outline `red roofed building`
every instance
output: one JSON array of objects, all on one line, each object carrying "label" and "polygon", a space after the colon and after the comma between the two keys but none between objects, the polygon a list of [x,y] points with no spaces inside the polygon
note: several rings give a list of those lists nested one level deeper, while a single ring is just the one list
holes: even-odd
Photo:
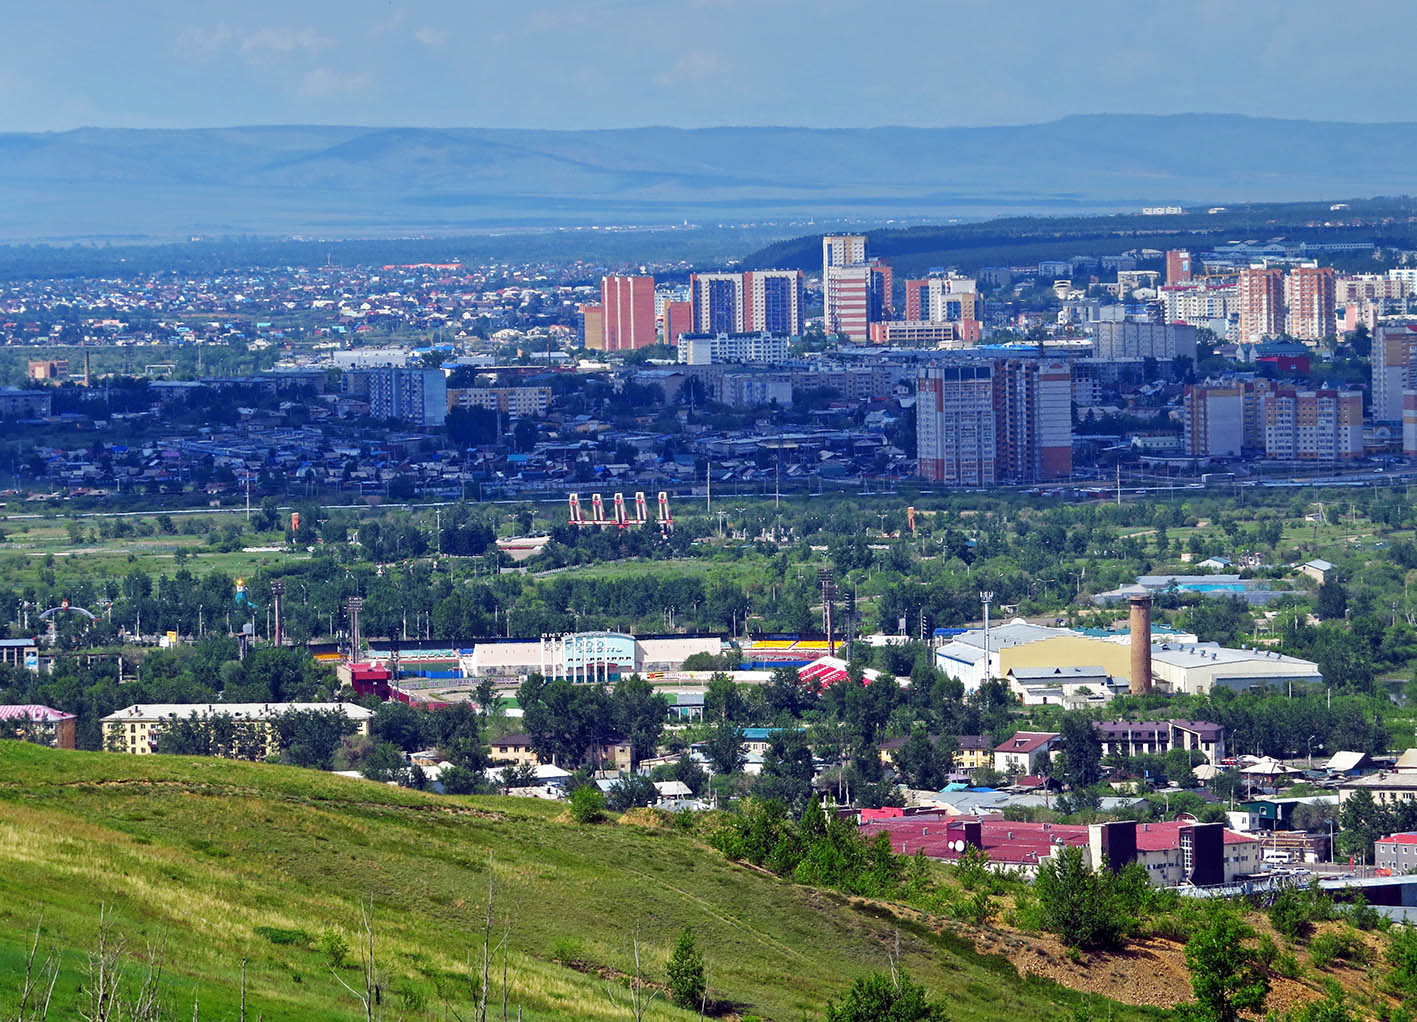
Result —
[{"label": "red roofed building", "polygon": [[1375,843],[1374,863],[1380,869],[1390,870],[1396,874],[1410,873],[1417,869],[1417,831],[1397,833],[1380,838]]},{"label": "red roofed building", "polygon": [[1165,823],[1137,824],[1130,821],[1085,825],[1011,822],[999,817],[951,817],[941,814],[920,814],[898,818],[863,819],[860,832],[869,839],[882,832],[889,835],[893,850],[899,854],[917,854],[947,861],[957,860],[970,845],[984,849],[995,868],[1016,870],[1031,875],[1063,847],[1083,848],[1089,863],[1096,869],[1105,861],[1116,870],[1134,861],[1144,867],[1153,886],[1175,886],[1191,883],[1201,886],[1229,883],[1262,870],[1260,842],[1216,824],[1201,824],[1189,818]]},{"label": "red roofed building", "polygon": [[76,716],[43,705],[33,704],[0,705],[0,737],[12,736],[20,739],[61,749],[72,749],[76,748],[75,731]]},{"label": "red roofed building", "polygon": [[1060,737],[1057,733],[1031,732],[1021,731],[994,747],[994,769],[1002,773],[1025,774],[1047,774],[1051,759]]}]

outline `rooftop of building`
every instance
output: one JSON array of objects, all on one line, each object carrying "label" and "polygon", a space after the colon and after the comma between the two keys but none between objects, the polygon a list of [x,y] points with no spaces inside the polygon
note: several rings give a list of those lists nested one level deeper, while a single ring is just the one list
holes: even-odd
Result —
[{"label": "rooftop of building", "polygon": [[184,719],[194,715],[199,717],[223,715],[256,720],[267,720],[290,711],[342,712],[350,719],[360,721],[372,719],[374,712],[354,703],[341,702],[329,703],[292,702],[288,703],[268,702],[261,703],[134,704],[103,717],[103,722],[153,721],[167,719]]},{"label": "rooftop of building", "polygon": [[1209,738],[1213,740],[1224,734],[1224,727],[1210,722],[1177,719],[1169,721],[1144,721],[1140,722],[1120,721],[1097,722],[1095,726],[1106,736],[1120,737],[1149,732],[1154,733],[1169,732],[1172,727],[1196,734],[1203,739]]},{"label": "rooftop of building", "polygon": [[1021,731],[995,746],[995,752],[1008,752],[1025,753],[1032,752],[1048,744],[1059,737],[1058,733]]},{"label": "rooftop of building", "polygon": [[0,720],[25,720],[33,722],[44,722],[51,723],[75,719],[75,715],[71,714],[46,706],[38,704],[20,704],[16,705],[0,705]]},{"label": "rooftop of building", "polygon": [[1417,773],[1409,773],[1385,771],[1350,779],[1340,782],[1339,787],[1345,789],[1397,789],[1417,791]]}]

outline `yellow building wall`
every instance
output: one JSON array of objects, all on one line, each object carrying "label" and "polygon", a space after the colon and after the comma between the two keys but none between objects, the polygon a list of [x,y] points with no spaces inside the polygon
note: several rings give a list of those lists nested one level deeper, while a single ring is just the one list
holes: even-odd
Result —
[{"label": "yellow building wall", "polygon": [[1085,636],[1057,636],[1052,638],[1003,649],[999,654],[999,676],[1006,676],[1010,670],[1017,668],[1035,668],[1100,666],[1115,679],[1130,680],[1130,646]]}]

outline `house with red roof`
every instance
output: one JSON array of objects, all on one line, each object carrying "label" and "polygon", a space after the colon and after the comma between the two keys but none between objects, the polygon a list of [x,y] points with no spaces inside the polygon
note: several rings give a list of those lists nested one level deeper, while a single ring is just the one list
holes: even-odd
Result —
[{"label": "house with red roof", "polygon": [[994,769],[1002,773],[1034,775],[1047,773],[1054,752],[1058,747],[1060,736],[1056,733],[1020,731],[994,747]]},{"label": "house with red roof", "polygon": [[38,703],[14,705],[0,705],[0,737],[12,737],[61,749],[76,749],[76,716]]},{"label": "house with red roof", "polygon": [[1391,870],[1395,874],[1403,874],[1417,872],[1417,831],[1396,833],[1380,838],[1374,844],[1375,851],[1374,862],[1379,869]]}]

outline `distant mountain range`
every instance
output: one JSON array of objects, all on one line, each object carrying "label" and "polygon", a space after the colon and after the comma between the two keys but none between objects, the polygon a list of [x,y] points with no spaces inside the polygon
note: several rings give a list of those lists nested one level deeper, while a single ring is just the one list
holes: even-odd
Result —
[{"label": "distant mountain range", "polygon": [[242,234],[364,237],[515,226],[652,223],[815,216],[922,220],[1019,212],[1110,211],[1167,203],[1274,201],[1417,192],[1417,123],[1369,124],[1280,120],[1198,114],[1172,116],[1090,115],[1027,126],[935,129],[659,128],[572,131],[284,126],[174,130],[83,129],[60,133],[0,134],[0,237],[6,240],[143,239]]}]

